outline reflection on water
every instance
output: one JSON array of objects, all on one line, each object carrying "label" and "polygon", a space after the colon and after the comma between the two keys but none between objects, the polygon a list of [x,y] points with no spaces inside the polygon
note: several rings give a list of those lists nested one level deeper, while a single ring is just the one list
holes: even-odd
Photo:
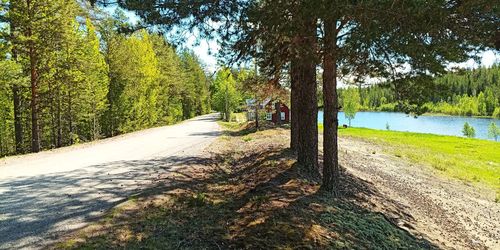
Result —
[{"label": "reflection on water", "polygon": [[[447,116],[420,116],[416,118],[407,115],[403,113],[381,112],[358,112],[355,117],[351,122],[352,127],[361,127],[384,130],[386,129],[386,124],[390,125],[390,130],[438,134],[442,135],[463,136],[462,131],[464,123],[467,122],[476,129],[476,138],[484,139],[488,139],[488,127],[493,120],[500,128],[500,119]],[[339,125],[348,124],[348,120],[345,117],[343,112],[339,112]],[[320,111],[318,115],[318,122],[323,124],[323,111]]]}]

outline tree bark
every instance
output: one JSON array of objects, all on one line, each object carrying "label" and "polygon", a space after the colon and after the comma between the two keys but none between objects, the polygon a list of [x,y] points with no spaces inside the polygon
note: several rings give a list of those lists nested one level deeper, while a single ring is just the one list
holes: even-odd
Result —
[{"label": "tree bark", "polygon": [[4,155],[4,149],[3,140],[3,136],[1,132],[0,134],[0,157],[3,157]]},{"label": "tree bark", "polygon": [[338,111],[337,80],[336,49],[336,25],[334,20],[327,20],[325,23],[325,49],[323,61],[324,73],[323,71],[324,124],[324,133],[323,137],[324,143],[324,155],[323,178],[322,189],[333,193],[338,196],[339,171],[338,158]]},{"label": "tree bark", "polygon": [[34,53],[32,48],[30,48],[30,52],[31,68],[31,113],[32,122],[31,120],[32,136],[32,144],[31,146],[32,152],[40,152],[40,141],[39,134],[38,115],[38,76],[37,71],[35,68],[36,63],[34,61]]},{"label": "tree bark", "polygon": [[[37,62],[36,51],[32,35],[32,27],[28,27],[28,36],[30,40],[29,43],[29,51],[30,71],[31,93],[31,128],[32,132],[31,145],[31,151],[36,153],[40,151],[40,134],[38,120],[38,79]],[[27,9],[31,14],[31,1],[29,0],[27,2]],[[30,14],[30,21],[33,18]]]},{"label": "tree bark", "polygon": [[62,122],[61,111],[62,113],[61,106],[61,93],[60,86],[58,86],[57,91],[57,115],[56,113],[57,119],[57,138],[56,147],[58,148],[62,147]]},{"label": "tree bark", "polygon": [[[20,88],[16,82],[12,86],[13,99],[14,111],[14,120],[15,142],[15,146],[16,154],[22,154],[24,150],[23,149],[23,130],[21,112],[21,107]],[[10,24],[11,34],[11,40],[15,41],[15,31],[16,27],[15,22],[11,20]],[[13,42],[12,52],[12,56],[13,60],[17,63],[17,53],[15,43]],[[12,5],[11,8],[15,8]]]},{"label": "tree bark", "polygon": [[13,93],[14,111],[14,119],[15,141],[15,146],[16,152],[17,154],[21,154],[24,152],[23,147],[23,130],[21,112],[20,87],[15,84],[14,84],[12,89]]},{"label": "tree bark", "polygon": [[297,152],[298,142],[299,129],[298,124],[298,112],[299,106],[298,101],[299,101],[297,92],[298,84],[300,84],[298,81],[298,68],[296,62],[292,61],[290,65],[291,92],[291,109],[290,113],[291,117],[290,116],[291,136],[290,147],[292,151]]},{"label": "tree bark", "polygon": [[296,60],[298,67],[298,80],[299,82],[297,90],[298,105],[296,113],[298,121],[298,136],[297,159],[298,163],[307,171],[313,175],[319,174],[317,169],[318,163],[318,137],[317,114],[318,116],[317,99],[316,68],[316,19],[309,20],[311,21],[304,22],[305,28],[299,43],[299,48],[301,55]]},{"label": "tree bark", "polygon": [[54,90],[50,81],[49,80],[48,85],[49,91],[48,89],[50,101],[49,102],[49,106],[51,121],[51,130],[52,134],[51,135],[52,143],[52,147],[57,147],[57,119],[56,115],[55,108],[54,100],[56,100],[54,94]]},{"label": "tree bark", "polygon": [[70,145],[72,145],[74,144],[73,125],[72,108],[72,90],[70,85],[70,88],[68,92],[68,119],[69,131],[70,141]]},{"label": "tree bark", "polygon": [[228,122],[230,121],[230,114],[228,100],[228,87],[226,84],[225,93],[225,121]]}]

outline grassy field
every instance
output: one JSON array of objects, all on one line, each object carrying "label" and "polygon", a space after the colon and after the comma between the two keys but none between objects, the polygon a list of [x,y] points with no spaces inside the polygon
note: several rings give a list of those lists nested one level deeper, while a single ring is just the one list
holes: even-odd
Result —
[{"label": "grassy field", "polygon": [[339,135],[342,137],[351,137],[364,139],[382,145],[387,145],[386,150],[398,157],[408,159],[414,162],[423,163],[437,170],[445,175],[463,180],[469,182],[480,184],[493,189],[500,190],[500,143],[496,142],[476,139],[471,139],[449,136],[404,132],[388,131],[359,128],[339,129]]}]

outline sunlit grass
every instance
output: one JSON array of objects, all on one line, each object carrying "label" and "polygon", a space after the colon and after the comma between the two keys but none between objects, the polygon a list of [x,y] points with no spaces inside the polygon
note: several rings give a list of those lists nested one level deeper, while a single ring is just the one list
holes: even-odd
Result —
[{"label": "sunlit grass", "polygon": [[227,122],[223,120],[222,119],[218,121],[219,125],[220,125],[224,128],[231,131],[235,131],[241,128],[242,124],[246,123],[247,119],[246,118],[246,113],[232,113],[230,117],[230,121],[228,122]]},{"label": "sunlit grass", "polygon": [[489,187],[500,191],[500,143],[491,141],[463,138],[458,137],[416,133],[377,130],[361,128],[339,129],[339,135],[342,137],[352,137],[365,139],[381,145],[385,145],[388,152],[396,156],[411,160],[413,162],[425,164],[437,170],[445,175],[473,183],[483,184]]}]

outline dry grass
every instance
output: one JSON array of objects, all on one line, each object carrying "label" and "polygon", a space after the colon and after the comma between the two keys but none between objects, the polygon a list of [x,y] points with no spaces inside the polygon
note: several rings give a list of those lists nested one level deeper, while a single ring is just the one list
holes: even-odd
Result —
[{"label": "dry grass", "polygon": [[346,173],[342,174],[345,196],[340,200],[319,192],[318,180],[309,178],[307,173],[302,173],[291,152],[287,150],[289,139],[287,129],[268,129],[256,131],[250,127],[242,127],[231,125],[223,138],[212,145],[210,155],[192,163],[174,176],[164,177],[165,185],[151,190],[139,197],[135,197],[111,212],[106,219],[74,235],[54,248],[79,249],[124,248],[131,249],[307,249],[342,248],[380,249],[397,248],[415,249],[435,247],[424,239],[420,239],[400,228],[383,214],[371,209],[367,197],[377,195],[377,191],[369,184]]}]

